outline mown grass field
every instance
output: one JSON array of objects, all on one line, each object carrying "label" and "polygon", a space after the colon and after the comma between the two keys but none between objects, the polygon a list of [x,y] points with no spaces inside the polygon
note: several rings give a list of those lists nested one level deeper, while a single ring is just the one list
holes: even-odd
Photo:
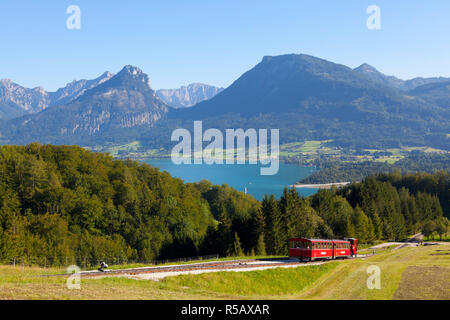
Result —
[{"label": "mown grass field", "polygon": [[[41,277],[45,274],[61,272],[61,269],[50,269],[4,266],[0,266],[0,299],[174,299],[346,299],[450,299],[450,244],[435,246],[424,246],[416,248],[389,249],[381,251],[371,258],[332,262],[321,265],[282,269],[284,268],[247,272],[225,272],[169,277],[157,282],[148,280],[136,280],[125,278],[82,279],[81,290],[69,290],[66,286],[66,278],[52,277]],[[369,290],[366,284],[368,276],[367,268],[372,265],[378,266],[381,271],[381,290]]]}]

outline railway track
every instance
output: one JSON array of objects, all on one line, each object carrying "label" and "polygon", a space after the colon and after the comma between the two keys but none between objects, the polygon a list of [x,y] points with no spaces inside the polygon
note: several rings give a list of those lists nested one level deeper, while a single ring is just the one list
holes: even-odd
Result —
[{"label": "railway track", "polygon": [[81,273],[81,276],[86,278],[107,276],[112,275],[132,275],[167,272],[182,272],[202,270],[225,270],[236,269],[251,268],[272,267],[302,264],[299,262],[276,262],[266,263],[256,260],[232,260],[234,261],[219,262],[203,263],[191,265],[183,265],[160,267],[152,267],[135,269],[115,270],[111,270],[103,272],[97,272]]},{"label": "railway track", "polygon": [[[102,272],[98,271],[84,271],[79,274],[83,278],[92,278],[110,276],[132,276],[156,273],[174,273],[194,271],[224,271],[244,269],[253,269],[257,270],[261,268],[292,267],[297,265],[300,266],[310,264],[321,264],[335,260],[314,261],[302,262],[292,259],[285,258],[287,259],[259,260],[253,259],[224,261],[216,262],[210,262],[182,265],[164,266],[146,267],[126,269],[116,270],[110,270]],[[59,274],[57,275],[50,275],[53,276],[68,276],[68,274]]]}]

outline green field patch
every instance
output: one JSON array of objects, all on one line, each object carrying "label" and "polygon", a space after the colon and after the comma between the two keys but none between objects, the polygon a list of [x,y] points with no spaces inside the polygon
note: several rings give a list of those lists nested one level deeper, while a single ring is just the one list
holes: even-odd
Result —
[{"label": "green field patch", "polygon": [[210,292],[235,295],[248,297],[285,295],[289,295],[299,293],[305,288],[311,285],[322,276],[337,267],[338,263],[331,262],[321,265],[305,266],[294,268],[280,268],[263,270],[246,272],[224,272],[208,273],[197,275],[182,275],[174,277],[170,277],[163,280],[170,286],[180,286],[189,288],[195,291]]}]

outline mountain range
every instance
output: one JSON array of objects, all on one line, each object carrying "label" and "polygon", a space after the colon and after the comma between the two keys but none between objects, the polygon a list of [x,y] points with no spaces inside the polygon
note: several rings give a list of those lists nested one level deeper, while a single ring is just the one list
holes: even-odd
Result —
[{"label": "mountain range", "polygon": [[168,106],[159,99],[151,88],[149,77],[136,67],[126,65],[117,75],[89,90],[74,100],[64,105],[49,107],[38,113],[10,120],[9,127],[16,132],[17,137],[24,139],[39,137],[39,141],[51,142],[53,138],[63,141],[70,141],[71,137],[75,139],[85,136],[103,135],[108,132],[138,126],[147,125],[151,126],[168,112]]},{"label": "mountain range", "polygon": [[[192,128],[192,120],[204,120],[204,127],[227,128],[279,128],[281,143],[309,140],[333,140],[334,144],[345,147],[388,147],[422,145],[433,146],[449,150],[450,116],[450,78],[417,78],[405,81],[383,74],[366,63],[355,69],[301,53],[278,56],[266,56],[254,67],[245,73],[226,89],[214,88],[205,85],[195,84],[175,90],[161,90],[157,92],[151,89],[149,77],[136,67],[126,66],[116,75],[106,73],[92,82],[83,80],[49,95],[39,88],[26,90],[20,87],[7,95],[0,91],[4,103],[0,105],[4,114],[18,105],[25,115],[6,121],[0,121],[0,143],[22,143],[35,141],[60,144],[80,144],[86,146],[111,145],[139,140],[144,147],[159,148],[169,148],[171,144],[170,137],[172,130],[179,127]],[[202,101],[188,108],[192,103]]]},{"label": "mountain range", "polygon": [[63,88],[59,89],[55,92],[47,92],[41,87],[31,89],[25,88],[15,83],[8,79],[4,79],[0,80],[0,119],[10,119],[27,114],[37,113],[49,107],[57,105],[63,105],[68,103],[83,95],[86,91],[95,87],[110,79],[114,75],[109,72],[106,72],[97,78],[92,80],[85,80],[73,81]]},{"label": "mountain range", "polygon": [[161,89],[156,91],[156,93],[160,99],[168,105],[174,108],[183,108],[190,107],[198,103],[212,98],[225,89],[217,87],[199,83],[194,83],[187,86],[183,86],[177,89]]},{"label": "mountain range", "polygon": [[[9,79],[0,79],[0,119],[13,119],[24,115],[37,113],[44,110],[49,107],[66,105],[83,95],[86,91],[94,88],[112,78],[115,75],[107,71],[97,78],[92,80],[75,80],[69,83],[64,87],[59,89],[55,92],[47,92],[41,87],[31,89],[20,86]],[[219,88],[205,84],[198,83],[194,83],[187,86],[183,86],[177,89],[161,89],[156,91],[157,96],[165,103],[172,108],[181,108],[190,107],[198,103],[211,98],[222,91],[224,88]]]}]

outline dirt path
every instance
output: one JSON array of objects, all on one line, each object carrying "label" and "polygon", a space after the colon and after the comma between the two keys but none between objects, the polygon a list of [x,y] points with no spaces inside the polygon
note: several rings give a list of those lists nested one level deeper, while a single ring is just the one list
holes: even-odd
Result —
[{"label": "dirt path", "polygon": [[370,249],[379,249],[395,245],[397,246],[393,249],[395,250],[406,247],[417,247],[423,240],[423,234],[421,233],[417,233],[410,238],[404,242],[389,242],[377,245],[369,248]]}]

